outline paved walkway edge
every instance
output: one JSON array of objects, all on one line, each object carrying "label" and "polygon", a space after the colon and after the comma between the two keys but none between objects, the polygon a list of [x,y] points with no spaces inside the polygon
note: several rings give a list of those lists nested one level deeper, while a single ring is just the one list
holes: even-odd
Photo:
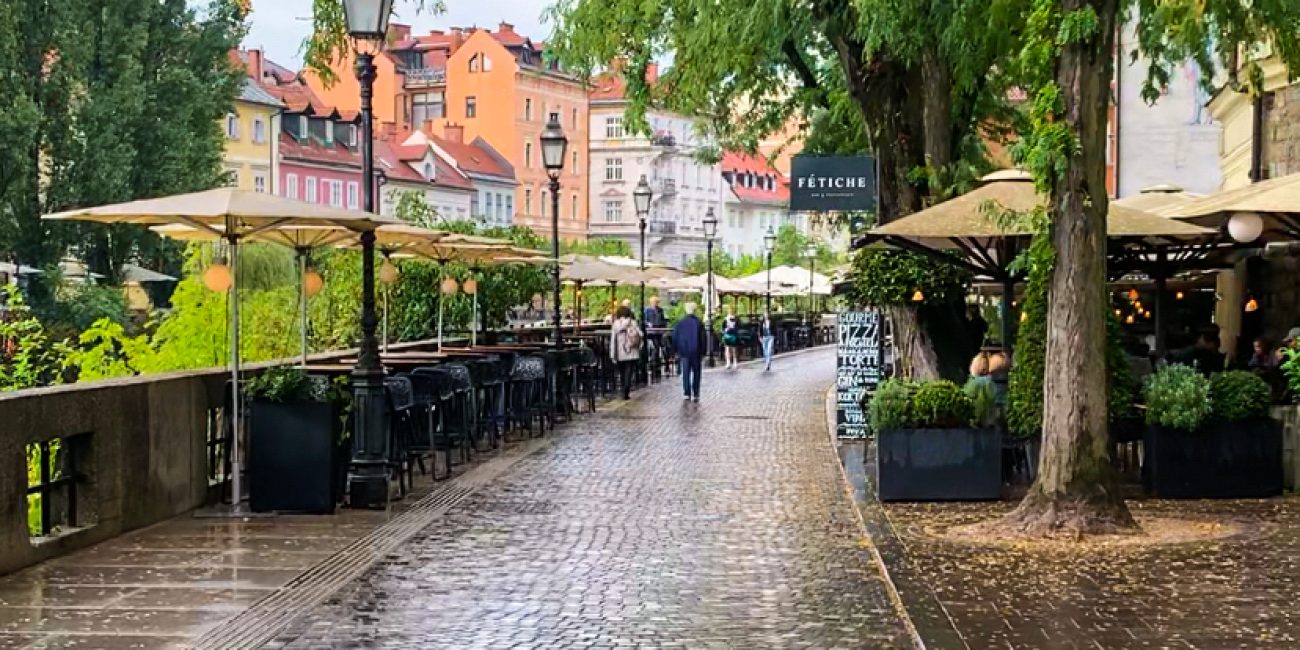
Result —
[{"label": "paved walkway edge", "polygon": [[[927,650],[927,646],[918,631],[908,611],[891,574],[890,570],[873,540],[868,526],[854,495],[851,482],[837,452],[832,460],[837,466],[846,498],[850,501],[862,534],[869,542],[870,553],[886,584],[890,600],[904,624],[914,647],[918,650]],[[827,392],[824,412],[832,453],[836,452],[839,442],[836,432],[836,397],[834,385]]]},{"label": "paved walkway edge", "polygon": [[397,516],[349,544],[237,615],[221,623],[199,638],[189,647],[199,650],[229,650],[260,647],[271,641],[297,618],[324,601],[456,505],[504,473],[517,462],[549,445],[551,437],[527,440],[482,463],[434,490]]}]

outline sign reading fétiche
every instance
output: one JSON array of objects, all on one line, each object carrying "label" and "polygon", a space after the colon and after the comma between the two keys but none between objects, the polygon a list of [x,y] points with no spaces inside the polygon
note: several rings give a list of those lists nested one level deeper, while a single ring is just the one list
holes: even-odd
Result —
[{"label": "sign reading f\u00e9tiche", "polygon": [[877,206],[876,160],[869,156],[829,156],[801,154],[793,157],[790,184],[791,192],[790,211],[837,212],[875,211]]},{"label": "sign reading f\u00e9tiche", "polygon": [[869,428],[863,402],[865,396],[874,391],[884,377],[883,350],[884,341],[881,314],[874,310],[840,312],[837,316],[838,324],[838,348],[836,390],[836,416],[837,434],[839,438],[862,439],[869,437]]}]

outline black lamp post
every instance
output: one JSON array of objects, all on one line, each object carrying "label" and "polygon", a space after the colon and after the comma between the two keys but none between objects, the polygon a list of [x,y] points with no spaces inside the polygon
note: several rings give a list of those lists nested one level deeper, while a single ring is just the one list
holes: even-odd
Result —
[{"label": "black lamp post", "polygon": [[[348,500],[353,508],[384,508],[388,502],[387,436],[383,371],[380,361],[374,288],[375,254],[375,232],[367,231],[361,235],[362,251],[362,331],[357,362],[352,373],[354,440],[348,479]],[[363,208],[368,212],[378,212],[374,184],[372,100],[375,75],[374,57],[383,47],[392,10],[392,0],[344,0],[345,21],[356,52],[356,71],[361,91]]]},{"label": "black lamp post", "polygon": [[805,252],[809,261],[809,270],[808,307],[808,321],[811,328],[815,315],[815,297],[814,293],[815,273],[815,263],[818,250],[815,244],[810,242],[807,247]]},{"label": "black lamp post", "polygon": [[638,216],[640,248],[640,269],[642,273],[640,288],[640,306],[642,329],[646,335],[642,337],[642,358],[646,361],[645,366],[647,386],[649,383],[649,365],[646,350],[648,335],[648,324],[646,318],[646,288],[644,278],[644,272],[646,268],[646,237],[647,219],[653,194],[652,189],[643,173],[633,193],[634,204]]},{"label": "black lamp post", "polygon": [[562,342],[562,317],[561,310],[562,292],[560,268],[558,262],[560,251],[559,220],[558,215],[559,203],[560,175],[562,171],[568,142],[559,122],[559,113],[551,113],[545,128],[540,135],[543,163],[550,180],[549,185],[552,201],[551,221],[552,225],[552,253],[557,262],[553,268],[554,332],[555,345],[558,350]]},{"label": "black lamp post", "polygon": [[771,278],[772,258],[777,237],[770,225],[764,237],[764,247],[767,267],[766,280],[765,309],[770,318],[771,312]]},{"label": "black lamp post", "polygon": [[706,337],[709,367],[715,367],[714,347],[713,342],[713,305],[714,287],[712,262],[713,242],[716,235],[718,221],[711,206],[707,211],[703,223],[704,233],[706,241],[706,267],[707,271],[705,292],[707,303],[706,316],[708,324],[708,336]]}]

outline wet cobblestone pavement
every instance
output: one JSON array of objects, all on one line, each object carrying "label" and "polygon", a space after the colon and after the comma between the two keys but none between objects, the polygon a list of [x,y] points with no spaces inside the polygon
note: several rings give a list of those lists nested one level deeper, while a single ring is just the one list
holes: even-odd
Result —
[{"label": "wet cobblestone pavement", "polygon": [[302,648],[671,648],[860,648],[912,646],[903,618],[893,606],[841,479],[823,415],[825,392],[833,377],[833,352],[826,350],[784,359],[771,375],[754,368],[706,374],[702,404],[685,403],[672,382],[649,389],[632,401],[564,426],[550,445],[518,462],[510,472],[481,489],[314,610],[290,625],[269,647]]},{"label": "wet cobblestone pavement", "polygon": [[[1217,541],[1066,553],[1010,547],[975,546],[934,539],[931,531],[993,518],[1012,509],[1013,503],[884,505],[899,547],[884,551],[888,566],[928,647],[1007,648],[1199,648],[1300,648],[1300,498],[1259,501],[1129,501],[1135,516],[1176,518],[1239,523],[1243,531],[1238,536]],[[926,601],[937,601],[939,611],[925,612]],[[955,635],[940,629],[944,625],[955,627]]]}]

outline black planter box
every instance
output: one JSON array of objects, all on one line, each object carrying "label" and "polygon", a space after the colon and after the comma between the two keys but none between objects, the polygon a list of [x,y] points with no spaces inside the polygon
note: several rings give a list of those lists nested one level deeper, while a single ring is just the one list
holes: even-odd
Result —
[{"label": "black planter box", "polygon": [[337,410],[333,404],[321,402],[278,403],[255,401],[250,406],[248,467],[250,486],[250,508],[256,512],[301,512],[319,514],[333,514],[339,496],[337,481],[338,425]]},{"label": "black planter box", "polygon": [[876,492],[880,501],[995,500],[1001,497],[1002,459],[1002,436],[996,429],[902,429],[878,433]]},{"label": "black planter box", "polygon": [[1233,422],[1217,420],[1206,421],[1198,431],[1189,432],[1153,425],[1148,427],[1144,441],[1145,453],[1143,475],[1146,490],[1153,496],[1167,498],[1257,498],[1277,496],[1283,492],[1282,439],[1282,425],[1269,417]]}]

